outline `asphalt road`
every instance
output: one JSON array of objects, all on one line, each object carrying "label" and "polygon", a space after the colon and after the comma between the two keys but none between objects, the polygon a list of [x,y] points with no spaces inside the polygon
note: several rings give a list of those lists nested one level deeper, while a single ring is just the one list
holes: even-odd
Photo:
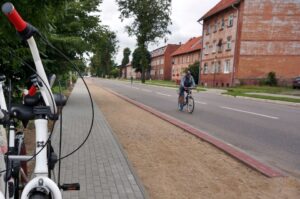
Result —
[{"label": "asphalt road", "polygon": [[236,147],[259,160],[269,165],[296,177],[300,178],[300,108],[286,105],[282,105],[225,96],[222,96],[216,93],[208,92],[193,93],[195,101],[195,109],[193,115],[186,112],[179,112],[177,109],[177,89],[145,85],[135,83],[132,85],[127,82],[92,78],[96,85],[108,88],[118,93],[149,106],[189,124],[201,130]]}]

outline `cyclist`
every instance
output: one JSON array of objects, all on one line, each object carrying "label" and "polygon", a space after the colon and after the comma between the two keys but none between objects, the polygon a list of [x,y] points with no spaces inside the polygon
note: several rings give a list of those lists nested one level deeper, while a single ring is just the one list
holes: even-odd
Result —
[{"label": "cyclist", "polygon": [[179,107],[178,107],[180,111],[182,111],[184,106],[184,93],[188,88],[195,87],[195,82],[193,76],[192,76],[190,71],[186,71],[188,72],[182,77],[180,84],[179,95]]}]

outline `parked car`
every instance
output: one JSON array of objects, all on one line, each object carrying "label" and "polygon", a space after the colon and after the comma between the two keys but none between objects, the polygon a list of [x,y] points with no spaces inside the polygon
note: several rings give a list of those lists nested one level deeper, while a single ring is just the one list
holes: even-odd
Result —
[{"label": "parked car", "polygon": [[296,77],[293,81],[293,88],[296,89],[296,88],[300,88],[300,76]]}]

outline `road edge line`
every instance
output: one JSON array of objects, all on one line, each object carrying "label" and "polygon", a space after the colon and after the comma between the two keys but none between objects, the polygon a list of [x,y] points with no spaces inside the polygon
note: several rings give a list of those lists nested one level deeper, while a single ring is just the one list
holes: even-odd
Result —
[{"label": "road edge line", "polygon": [[202,132],[186,123],[185,123],[163,113],[155,109],[138,102],[127,97],[122,95],[102,86],[103,89],[116,96],[142,109],[168,122],[178,127],[199,138],[211,144],[231,156],[253,169],[257,171],[270,178],[277,177],[281,177],[286,176],[282,172],[278,171],[255,159],[249,155],[220,140],[217,139],[212,136]]}]

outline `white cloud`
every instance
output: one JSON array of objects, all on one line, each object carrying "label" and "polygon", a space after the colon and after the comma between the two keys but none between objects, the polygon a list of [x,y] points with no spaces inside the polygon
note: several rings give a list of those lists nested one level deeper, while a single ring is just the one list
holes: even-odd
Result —
[{"label": "white cloud", "polygon": [[[168,36],[168,40],[167,43],[173,43],[186,42],[189,38],[202,35],[202,26],[196,21],[201,17],[221,0],[172,0],[172,14],[171,16],[173,24],[170,27],[172,34]],[[124,48],[129,47],[132,51],[135,49],[136,45],[135,37],[129,37],[125,29],[126,25],[130,24],[130,20],[126,20],[121,23],[120,14],[116,2],[112,0],[104,0],[100,7],[101,11],[101,18],[102,24],[108,25],[111,29],[117,33],[117,37],[119,41],[119,51],[116,56],[117,63],[121,63]],[[164,40],[149,46],[149,51],[164,45]]]}]

